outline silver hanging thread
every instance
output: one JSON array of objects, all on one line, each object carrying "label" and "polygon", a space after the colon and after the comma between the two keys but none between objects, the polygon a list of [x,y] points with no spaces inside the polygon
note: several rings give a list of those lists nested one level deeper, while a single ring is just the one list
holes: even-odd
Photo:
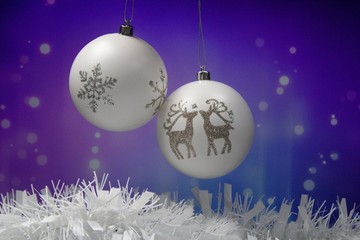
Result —
[{"label": "silver hanging thread", "polygon": [[132,0],[131,13],[130,18],[127,17],[127,12],[128,0],[126,0],[125,3],[124,14],[124,18],[125,24],[122,24],[120,28],[120,34],[128,36],[133,36],[133,26],[131,25],[130,24],[133,19],[134,15],[134,0]]},{"label": "silver hanging thread", "polygon": [[[201,0],[198,0],[198,4],[199,24],[199,28],[198,47],[198,62],[200,69],[200,70],[197,74],[197,79],[200,80],[210,80],[210,72],[206,71],[206,67],[207,63],[206,54],[205,44],[203,26],[202,22],[201,5]],[[202,55],[201,53],[202,51]]]},{"label": "silver hanging thread", "polygon": [[127,10],[128,0],[125,1],[124,15],[124,19],[125,23],[126,23],[130,24],[133,19],[134,15],[134,0],[132,0],[132,6],[130,18],[127,18]]}]

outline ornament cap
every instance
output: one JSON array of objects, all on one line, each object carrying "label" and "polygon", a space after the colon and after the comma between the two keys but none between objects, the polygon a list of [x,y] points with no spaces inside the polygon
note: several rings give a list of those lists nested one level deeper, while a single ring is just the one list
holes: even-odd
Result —
[{"label": "ornament cap", "polygon": [[121,25],[120,30],[120,34],[127,36],[133,36],[133,26],[128,23],[130,22],[126,22],[126,23]]},{"label": "ornament cap", "polygon": [[200,71],[197,74],[197,80],[201,81],[202,80],[210,80],[210,72],[206,71],[205,68],[202,67]]}]

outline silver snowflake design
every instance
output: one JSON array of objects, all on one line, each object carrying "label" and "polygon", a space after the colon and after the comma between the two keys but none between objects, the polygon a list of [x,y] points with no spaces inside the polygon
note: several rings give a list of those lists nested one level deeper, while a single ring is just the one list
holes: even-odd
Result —
[{"label": "silver snowflake design", "polygon": [[152,90],[155,94],[156,92],[158,96],[145,105],[146,108],[155,107],[153,114],[154,115],[159,111],[163,104],[165,100],[167,88],[168,84],[166,76],[165,76],[163,71],[160,67],[160,84],[157,82],[151,81],[149,82],[149,86],[154,90]]},{"label": "silver snowflake design", "polygon": [[114,105],[114,101],[111,97],[111,95],[106,93],[106,89],[112,89],[117,81],[116,78],[106,76],[105,80],[101,77],[102,73],[101,66],[99,62],[92,70],[92,76],[88,76],[88,72],[84,71],[79,71],[80,77],[80,81],[85,83],[83,87],[79,89],[77,97],[83,100],[90,100],[88,104],[91,110],[96,113],[98,106],[99,102],[108,105]]}]

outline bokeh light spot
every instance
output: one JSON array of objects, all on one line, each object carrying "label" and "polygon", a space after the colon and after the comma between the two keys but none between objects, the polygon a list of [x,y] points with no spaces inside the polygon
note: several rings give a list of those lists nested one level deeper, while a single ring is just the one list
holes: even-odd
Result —
[{"label": "bokeh light spot", "polygon": [[1,122],[1,127],[4,129],[8,129],[11,125],[11,123],[9,119],[2,119]]},{"label": "bokeh light spot", "polygon": [[18,158],[24,160],[22,159],[26,159],[27,155],[27,151],[23,149],[21,149],[17,151],[17,156]]},{"label": "bokeh light spot", "polygon": [[251,188],[245,188],[243,191],[243,195],[246,196],[251,197],[253,194],[253,192]]},{"label": "bokeh light spot", "polygon": [[14,83],[18,83],[21,82],[22,78],[22,75],[18,73],[16,73],[12,75],[12,80]]},{"label": "bokeh light spot", "polygon": [[268,103],[265,101],[261,101],[258,105],[259,110],[262,111],[266,111],[268,108]]},{"label": "bokeh light spot", "polygon": [[302,125],[296,125],[294,128],[294,133],[297,135],[303,135],[305,129],[304,128]]},{"label": "bokeh light spot", "polygon": [[354,101],[357,97],[357,93],[356,92],[351,90],[352,91],[348,91],[346,95],[346,98],[350,101]]},{"label": "bokeh light spot", "polygon": [[263,47],[265,43],[264,39],[260,37],[256,39],[255,42],[256,46],[259,47]]},{"label": "bokeh light spot", "polygon": [[53,5],[55,2],[55,0],[47,0],[47,2],[49,5]]},{"label": "bokeh light spot", "polygon": [[286,76],[281,76],[279,79],[279,83],[283,86],[287,86],[289,83],[289,78]]},{"label": "bokeh light spot", "polygon": [[337,161],[339,158],[339,154],[337,152],[333,152],[330,154],[330,158],[335,161]]},{"label": "bokeh light spot", "polygon": [[327,163],[326,159],[325,161],[324,159],[322,162],[323,165],[326,165]]},{"label": "bokeh light spot", "polygon": [[268,197],[270,198],[267,199],[267,203],[270,205],[271,205],[275,202],[275,198]]},{"label": "bokeh light spot", "polygon": [[45,55],[49,54],[51,50],[51,48],[49,44],[45,43],[44,43],[40,45],[40,52]]},{"label": "bokeh light spot", "polygon": [[305,190],[310,191],[312,191],[315,187],[315,182],[313,180],[309,179],[305,181],[304,182],[303,186]]},{"label": "bokeh light spot", "polygon": [[311,174],[316,174],[317,172],[317,168],[315,167],[311,167],[308,169]]},{"label": "bokeh light spot", "polygon": [[336,126],[338,124],[338,120],[336,118],[332,118],[330,121],[330,123],[332,126]]},{"label": "bokeh light spot", "polygon": [[27,141],[32,144],[37,142],[38,138],[37,134],[32,132],[28,134],[27,137]]},{"label": "bokeh light spot", "polygon": [[289,48],[289,52],[292,54],[295,54],[297,50],[296,47],[293,46]]},{"label": "bokeh light spot", "polygon": [[92,153],[96,154],[97,153],[99,152],[99,147],[97,146],[93,146],[91,149]]},{"label": "bokeh light spot", "polygon": [[6,108],[6,107],[3,103],[1,106],[0,104],[0,108],[1,110],[5,110]]},{"label": "bokeh light spot", "polygon": [[38,165],[43,166],[47,164],[48,160],[47,156],[43,155],[39,155],[36,160]]},{"label": "bokeh light spot", "polygon": [[100,132],[96,132],[94,136],[96,137],[94,138],[100,138],[101,137],[101,133]]},{"label": "bokeh light spot", "polygon": [[20,63],[23,64],[27,64],[29,61],[29,57],[25,55],[22,55],[19,60]]},{"label": "bokeh light spot", "polygon": [[276,89],[276,93],[279,95],[283,95],[285,91],[283,87],[279,87]]},{"label": "bokeh light spot", "polygon": [[93,159],[89,161],[89,166],[91,170],[95,170],[99,169],[100,165],[100,161],[97,159]]},{"label": "bokeh light spot", "polygon": [[36,108],[40,105],[40,101],[38,97],[34,96],[27,99],[27,104],[32,108]]}]

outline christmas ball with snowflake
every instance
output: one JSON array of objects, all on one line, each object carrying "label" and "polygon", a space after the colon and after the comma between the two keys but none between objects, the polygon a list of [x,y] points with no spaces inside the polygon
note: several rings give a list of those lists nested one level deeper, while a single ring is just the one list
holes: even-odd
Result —
[{"label": "christmas ball with snowflake", "polygon": [[128,25],[123,27],[121,33],[106,34],[97,38],[86,45],[77,55],[71,67],[69,84],[71,97],[77,109],[82,115],[86,119],[94,125],[100,128],[111,131],[128,131],[145,125],[160,109],[165,99],[167,88],[167,73],[163,61],[157,52],[147,43],[141,39],[132,36],[132,27]]},{"label": "christmas ball with snowflake", "polygon": [[230,172],[239,166],[247,155],[252,144],[254,127],[252,114],[246,102],[237,91],[225,84],[215,81],[205,80],[201,80],[186,84],[179,88],[168,97],[159,113],[157,121],[157,136],[160,147],[165,157],[171,165],[181,172],[192,177],[206,179],[218,177],[222,176]]}]

